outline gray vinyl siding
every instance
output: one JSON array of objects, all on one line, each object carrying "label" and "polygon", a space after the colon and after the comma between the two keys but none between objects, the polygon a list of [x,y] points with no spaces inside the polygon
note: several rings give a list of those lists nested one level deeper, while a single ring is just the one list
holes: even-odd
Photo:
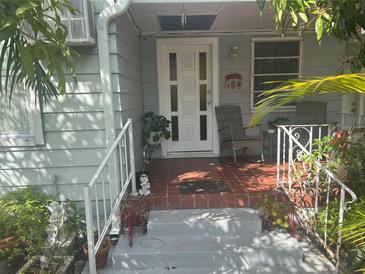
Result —
[{"label": "gray vinyl siding", "polygon": [[136,164],[136,171],[141,170],[143,161],[142,162],[141,125],[140,118],[144,112],[142,82],[142,64],[140,46],[140,37],[132,22],[127,15],[123,15],[115,20],[116,30],[117,30],[116,45],[116,54],[112,56],[113,60],[117,63],[118,69],[118,74],[115,76],[119,83],[118,89],[113,90],[113,96],[115,103],[116,124],[117,132],[121,129],[121,125],[125,123],[127,119],[132,119],[133,125],[134,140]]},{"label": "gray vinyl siding", "polygon": [[158,114],[159,110],[158,87],[157,65],[156,48],[156,43],[155,39],[144,38],[142,41],[141,49],[142,47],[142,57],[143,65],[142,67],[143,71],[142,76],[143,74],[143,82],[144,104],[145,112],[152,111]]},{"label": "gray vinyl siding", "polygon": [[80,57],[76,58],[77,84],[68,77],[66,94],[57,99],[52,99],[42,105],[42,119],[45,144],[41,146],[25,147],[1,148],[0,157],[0,177],[1,195],[19,186],[41,186],[46,193],[54,194],[59,191],[66,198],[74,200],[82,200],[82,187],[87,184],[105,155],[105,139],[103,105],[100,82],[98,57],[93,48],[84,49],[78,48]]}]

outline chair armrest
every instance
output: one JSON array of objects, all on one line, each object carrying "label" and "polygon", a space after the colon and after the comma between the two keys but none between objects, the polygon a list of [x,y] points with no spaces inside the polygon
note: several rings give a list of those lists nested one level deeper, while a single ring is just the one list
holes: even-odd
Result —
[{"label": "chair armrest", "polygon": [[263,134],[262,128],[260,124],[258,125],[257,125],[254,127],[244,127],[245,130],[254,129],[255,128],[259,128],[260,132],[260,136],[264,135]]},{"label": "chair armrest", "polygon": [[218,132],[219,131],[230,129],[230,128],[231,127],[228,126],[224,127],[218,128]]},{"label": "chair armrest", "polygon": [[224,127],[218,128],[219,135],[226,136],[226,137],[230,137],[231,139],[233,138],[233,134],[232,130],[230,126],[228,126]]}]

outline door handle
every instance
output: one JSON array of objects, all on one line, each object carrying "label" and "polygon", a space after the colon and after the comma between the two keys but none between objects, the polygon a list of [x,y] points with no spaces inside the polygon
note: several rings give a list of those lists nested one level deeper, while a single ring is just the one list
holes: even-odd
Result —
[{"label": "door handle", "polygon": [[207,105],[211,105],[212,101],[211,103],[212,99],[211,101],[212,97],[211,99],[211,93],[208,89],[207,92]]}]

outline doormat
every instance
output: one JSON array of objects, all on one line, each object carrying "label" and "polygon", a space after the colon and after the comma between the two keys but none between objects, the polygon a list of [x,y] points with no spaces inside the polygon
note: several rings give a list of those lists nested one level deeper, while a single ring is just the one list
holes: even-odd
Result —
[{"label": "doormat", "polygon": [[181,194],[195,193],[199,193],[210,192],[208,193],[217,192],[229,192],[230,190],[228,186],[222,181],[216,181],[212,180],[214,181],[194,181],[184,182],[179,185]]}]

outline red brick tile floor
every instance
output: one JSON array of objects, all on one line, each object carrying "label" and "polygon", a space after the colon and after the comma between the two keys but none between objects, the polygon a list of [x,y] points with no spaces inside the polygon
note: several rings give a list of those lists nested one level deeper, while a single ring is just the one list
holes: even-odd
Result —
[{"label": "red brick tile floor", "polygon": [[[152,160],[145,170],[149,172],[152,193],[148,198],[150,209],[189,209],[194,208],[253,207],[262,203],[264,192],[276,188],[276,165],[271,163],[256,163],[240,161],[237,165],[231,165],[223,163],[219,158],[194,158],[190,159],[166,159]],[[182,182],[196,180],[220,180],[225,182],[230,188],[230,192],[225,192],[190,194],[180,194],[179,185]]]}]

